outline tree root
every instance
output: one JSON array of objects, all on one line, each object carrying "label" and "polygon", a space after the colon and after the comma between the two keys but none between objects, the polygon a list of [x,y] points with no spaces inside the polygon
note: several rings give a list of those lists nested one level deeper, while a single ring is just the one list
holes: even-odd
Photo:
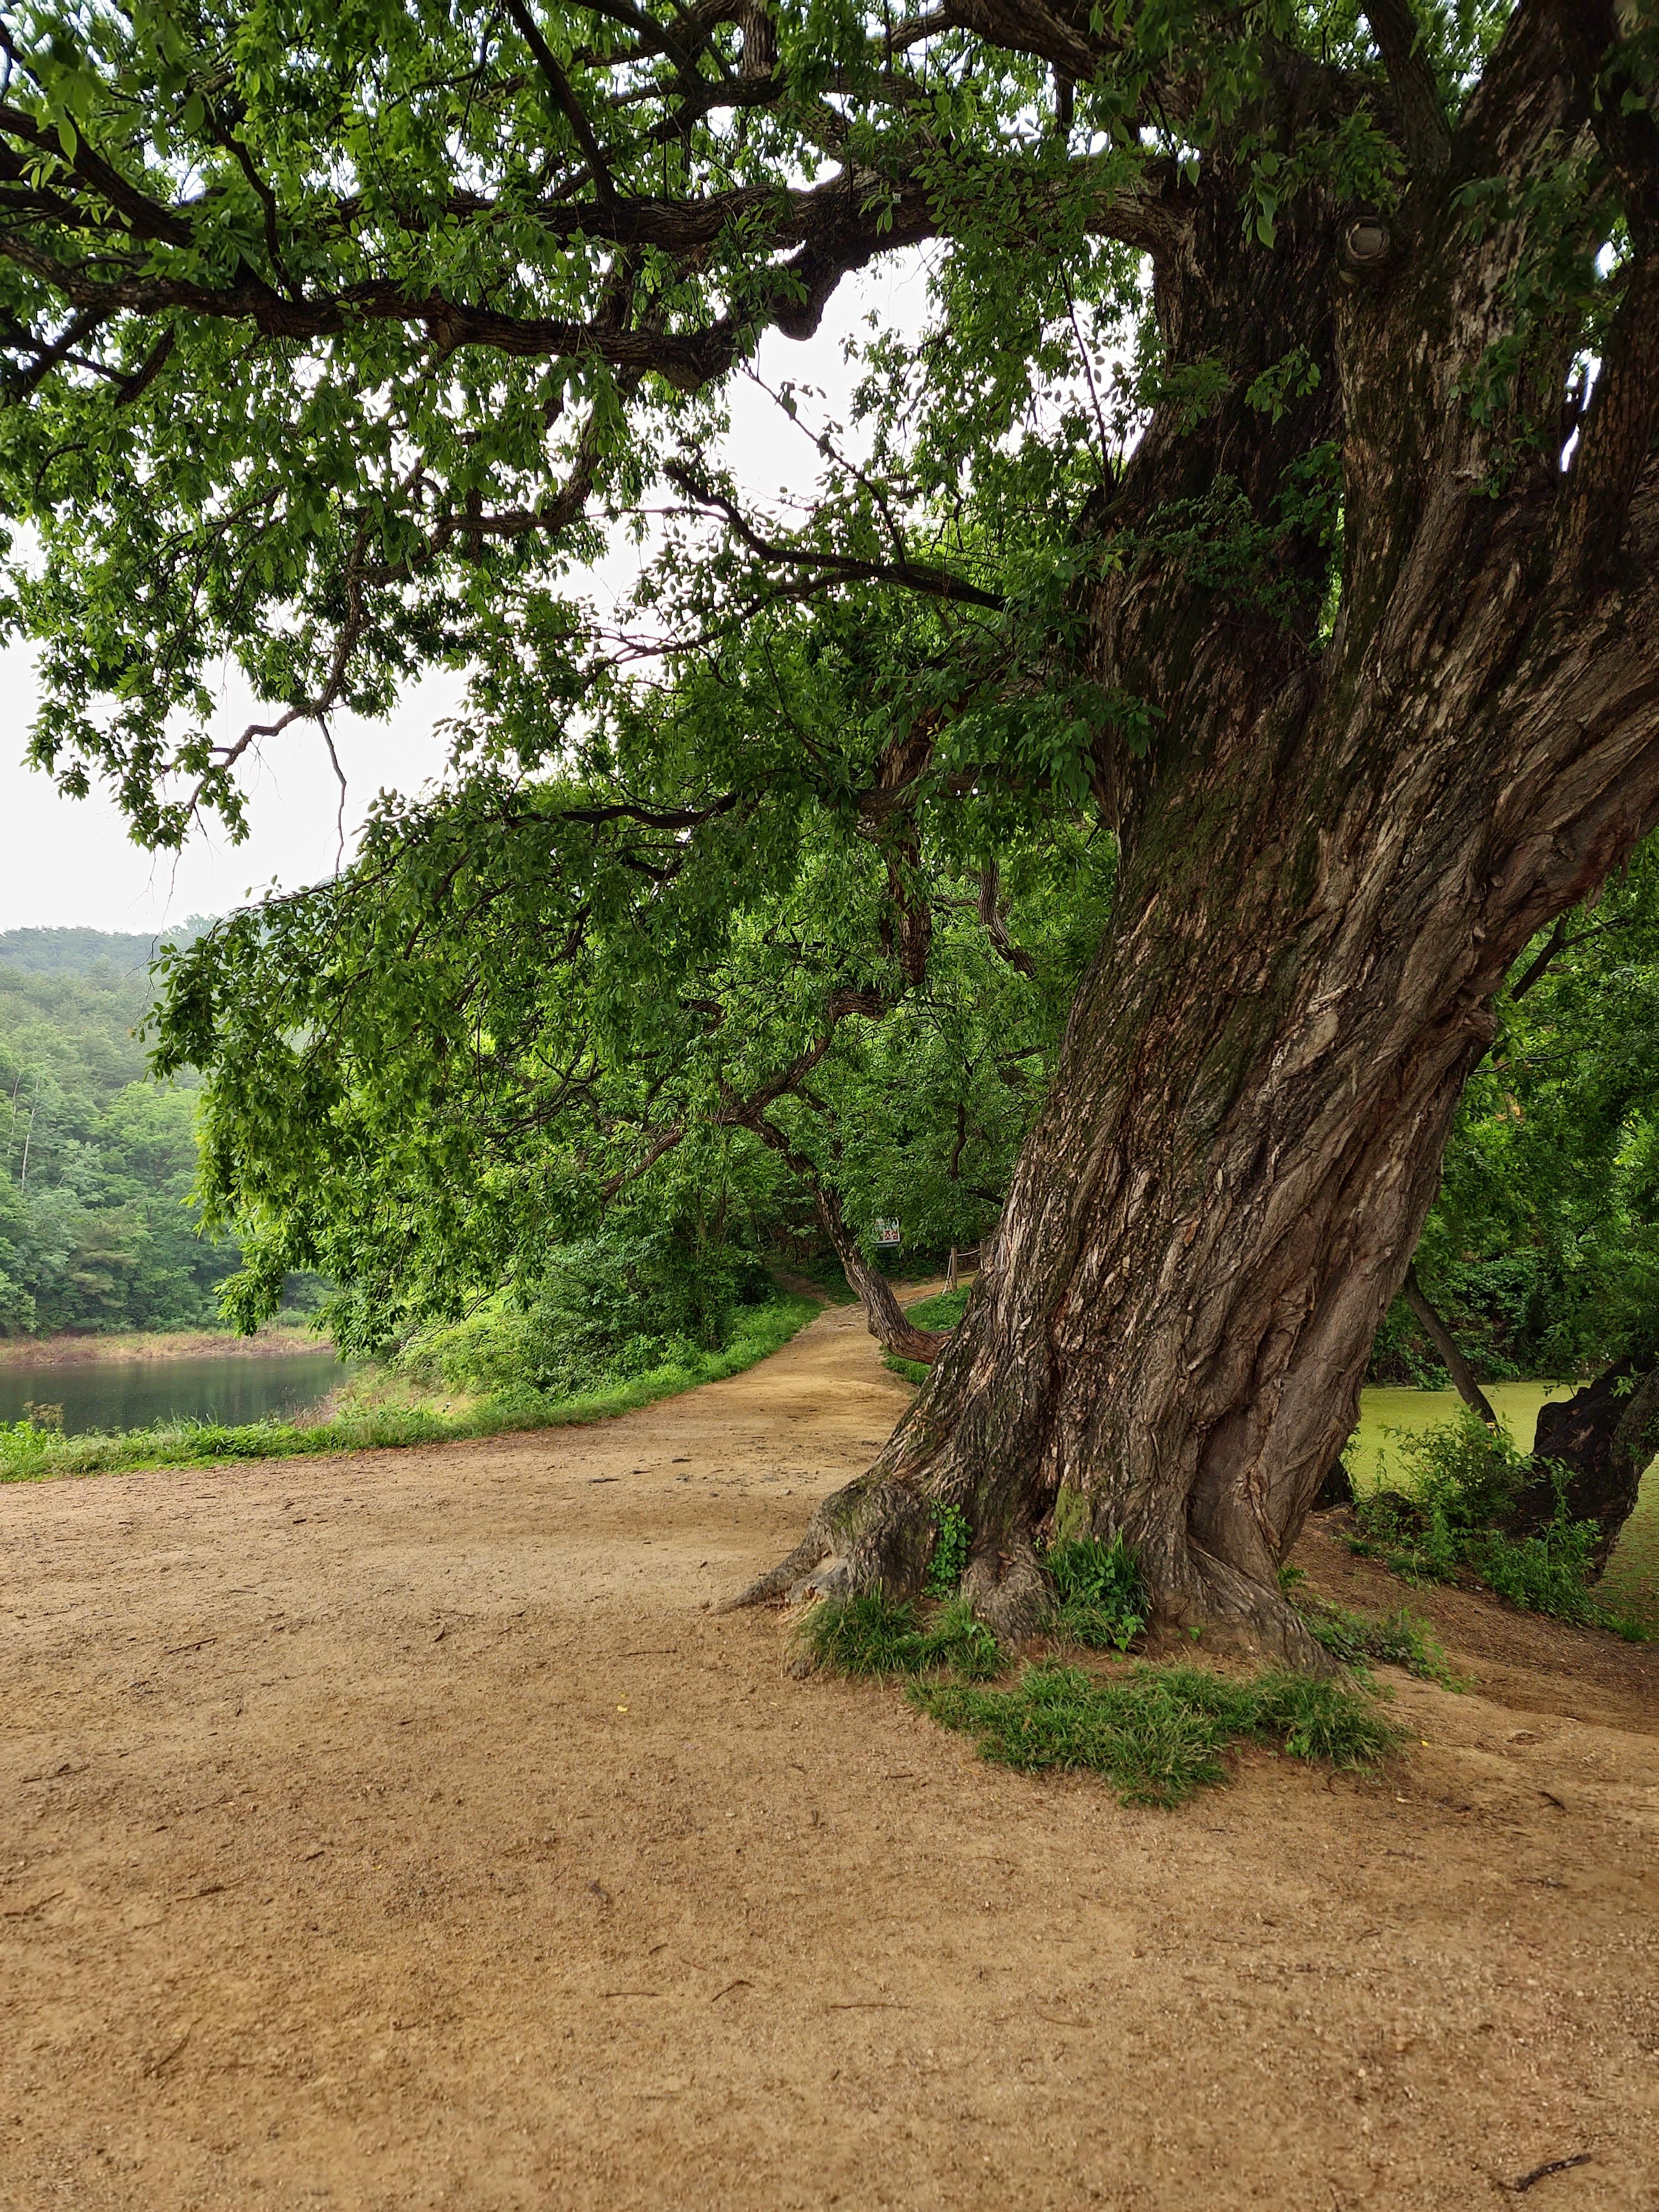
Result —
[{"label": "tree root", "polygon": [[[937,1534],[932,1504],[905,1486],[865,1478],[831,1495],[815,1511],[799,1543],[777,1565],[716,1608],[722,1613],[774,1602],[796,1606],[819,1599],[846,1599],[879,1589],[897,1601],[921,1592]],[[1200,1629],[1206,1650],[1228,1652],[1323,1677],[1340,1670],[1283,1594],[1209,1553],[1188,1548],[1164,1575],[1150,1559],[1152,1627],[1176,1636]],[[975,1548],[963,1577],[962,1593],[975,1615],[1007,1648],[1018,1650],[1042,1631],[1053,1610],[1054,1593],[1038,1553],[1028,1540],[1018,1538]]]},{"label": "tree root", "polygon": [[1295,1607],[1279,1589],[1258,1581],[1212,1554],[1192,1548],[1186,1556],[1192,1589],[1185,1601],[1153,1589],[1154,1623],[1202,1631],[1206,1649],[1231,1652],[1319,1677],[1329,1677],[1342,1671],[1329,1653],[1314,1638]]},{"label": "tree root", "polygon": [[731,1611],[775,1601],[798,1604],[817,1597],[848,1597],[880,1587],[895,1597],[910,1596],[921,1589],[935,1539],[935,1520],[931,1507],[909,1489],[893,1483],[858,1481],[833,1494],[816,1510],[799,1543],[783,1560],[717,1609]]}]

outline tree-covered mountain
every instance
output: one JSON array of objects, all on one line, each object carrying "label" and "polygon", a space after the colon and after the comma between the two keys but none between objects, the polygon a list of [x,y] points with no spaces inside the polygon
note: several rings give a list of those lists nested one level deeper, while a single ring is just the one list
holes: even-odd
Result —
[{"label": "tree-covered mountain", "polygon": [[[146,1047],[137,1033],[154,994],[148,968],[159,946],[153,938],[79,929],[22,929],[0,935],[0,1332],[10,1334],[64,1329],[165,1328],[209,1324],[218,1318],[214,1286],[237,1258],[234,1244],[201,1237],[189,1198],[196,1171],[195,1102],[191,1079],[160,1085],[147,1077]],[[173,941],[196,933],[191,924]]]}]

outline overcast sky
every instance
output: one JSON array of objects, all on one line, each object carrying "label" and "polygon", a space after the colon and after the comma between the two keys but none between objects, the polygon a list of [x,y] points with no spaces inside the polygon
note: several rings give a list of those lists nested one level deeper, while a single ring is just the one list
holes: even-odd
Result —
[{"label": "overcast sky", "polygon": [[[195,914],[219,914],[273,882],[288,888],[328,876],[336,864],[339,791],[320,734],[299,725],[270,746],[250,779],[252,836],[238,848],[200,832],[182,854],[152,856],[132,844],[112,802],[99,795],[76,803],[59,798],[46,778],[21,764],[35,702],[31,654],[16,647],[0,651],[0,928],[76,926],[155,934]],[[434,726],[459,699],[461,678],[446,674],[429,679],[384,724],[335,717],[334,740],[348,781],[347,830],[382,787],[417,790],[441,771],[445,748]],[[873,307],[886,323],[917,328],[925,307],[925,276],[915,258],[896,261],[843,289],[816,338],[805,345],[768,336],[759,365],[768,383],[785,377],[823,388],[828,411],[844,419],[848,380],[842,358],[842,338]],[[733,392],[733,453],[751,489],[763,495],[810,483],[816,459],[807,440],[755,388],[740,379]],[[248,718],[246,694],[228,692],[221,711],[226,734],[235,735]]]}]

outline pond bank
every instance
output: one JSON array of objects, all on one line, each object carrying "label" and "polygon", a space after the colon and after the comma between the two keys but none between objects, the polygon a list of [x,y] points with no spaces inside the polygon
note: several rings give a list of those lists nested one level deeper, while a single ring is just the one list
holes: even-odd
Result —
[{"label": "pond bank", "polygon": [[[293,1419],[192,1414],[94,1426],[70,1419],[66,1403],[62,1425],[15,1407],[11,1426],[0,1411],[0,1482],[198,1464],[217,1461],[298,1456],[459,1440],[602,1420],[741,1371],[775,1351],[818,1312],[818,1301],[787,1295],[744,1312],[726,1347],[629,1379],[605,1382],[583,1396],[558,1399],[525,1386],[481,1400],[433,1390],[387,1370],[366,1374],[340,1390],[346,1371],[330,1352],[322,1353],[312,1403]],[[0,1407],[7,1388],[38,1399],[48,1387],[69,1401],[67,1384],[15,1367],[0,1376]],[[294,1362],[273,1363],[280,1377],[301,1372]],[[239,1362],[239,1376],[259,1376],[258,1368]],[[150,1375],[164,1377],[186,1371],[157,1367]]]},{"label": "pond bank", "polygon": [[0,1339],[0,1372],[10,1366],[77,1366],[107,1361],[152,1362],[206,1358],[264,1358],[300,1355],[315,1356],[331,1348],[304,1322],[269,1324],[251,1336],[218,1330],[183,1330],[173,1332],[61,1333],[40,1339],[23,1336]]}]

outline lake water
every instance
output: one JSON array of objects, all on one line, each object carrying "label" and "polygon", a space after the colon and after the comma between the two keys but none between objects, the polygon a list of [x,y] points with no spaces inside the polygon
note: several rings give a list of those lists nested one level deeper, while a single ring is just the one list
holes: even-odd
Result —
[{"label": "lake water", "polygon": [[[1360,1425],[1344,1457],[1352,1475],[1361,1490],[1371,1487],[1382,1474],[1396,1482],[1408,1472],[1400,1462],[1396,1431],[1419,1432],[1455,1420],[1462,1402],[1455,1392],[1376,1387],[1362,1392]],[[1659,1459],[1646,1470],[1636,1509],[1620,1535],[1600,1586],[1608,1601],[1636,1613],[1659,1629]],[[1522,1382],[1482,1385],[1489,1399],[1516,1443],[1530,1448],[1540,1406],[1547,1399],[1571,1396],[1575,1385]]]},{"label": "lake water", "polygon": [[64,1430],[70,1434],[146,1426],[157,1422],[192,1418],[241,1425],[270,1416],[289,1418],[315,1406],[345,1379],[348,1369],[332,1351],[311,1352],[203,1356],[150,1359],[111,1358],[76,1364],[20,1363],[0,1365],[0,1421],[20,1420],[29,1403],[62,1407]]}]

